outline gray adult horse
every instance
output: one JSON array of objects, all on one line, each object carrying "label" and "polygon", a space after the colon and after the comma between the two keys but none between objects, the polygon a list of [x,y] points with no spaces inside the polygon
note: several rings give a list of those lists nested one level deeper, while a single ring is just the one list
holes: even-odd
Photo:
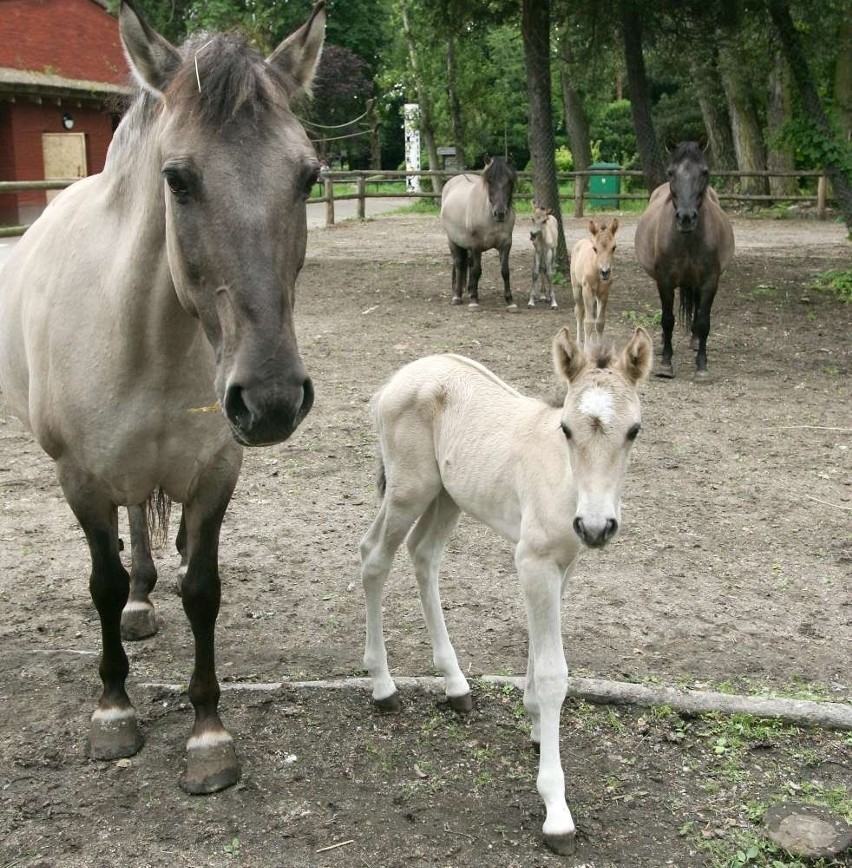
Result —
[{"label": "gray adult horse", "polygon": [[[108,760],[135,754],[143,744],[136,714],[124,687],[129,665],[120,638],[120,616],[128,596],[128,576],[119,557],[117,507],[142,504],[157,490],[184,505],[188,567],[181,591],[195,641],[195,663],[188,691],[195,713],[181,785],[191,793],[214,792],[237,782],[241,772],[232,741],[218,714],[219,687],[214,666],[214,632],[220,601],[218,550],[220,527],[240,471],[243,445],[258,446],[286,440],[310,410],[314,394],[297,349],[293,317],[295,281],[304,259],[307,233],[304,202],[319,172],[316,154],[288,102],[313,79],[324,36],[324,2],[320,0],[307,21],[265,60],[235,36],[207,35],[178,49],[148,27],[129,2],[119,12],[120,38],[142,90],[116,132],[102,173],[80,181],[58,196],[21,240],[3,272],[0,299],[0,382],[11,412],[20,418],[55,462],[61,487],[87,538],[92,562],[90,589],[101,622],[103,692],[90,723],[91,756]],[[191,413],[218,404],[221,412]]]},{"label": "gray adult horse", "polygon": [[512,199],[516,180],[516,172],[503,157],[492,157],[487,163],[482,175],[462,174],[454,176],[444,185],[442,193],[441,224],[448,237],[453,262],[452,281],[452,305],[460,305],[466,282],[469,295],[469,308],[479,310],[478,285],[482,271],[481,258],[484,251],[495,248],[499,251],[504,290],[504,297],[509,311],[517,311],[510,287],[509,259],[515,216]]},{"label": "gray adult horse", "polygon": [[654,190],[638,224],[635,236],[635,250],[640,265],[656,281],[661,302],[663,342],[662,357],[656,371],[657,377],[674,377],[672,361],[673,301],[676,287],[680,287],[680,318],[691,325],[692,349],[697,350],[695,380],[707,379],[706,343],[710,328],[710,314],[720,277],[732,260],[734,252],[734,236],[730,221],[722,209],[715,191],[708,183],[709,171],[702,149],[694,142],[682,142],[673,151],[667,171],[669,181]]}]

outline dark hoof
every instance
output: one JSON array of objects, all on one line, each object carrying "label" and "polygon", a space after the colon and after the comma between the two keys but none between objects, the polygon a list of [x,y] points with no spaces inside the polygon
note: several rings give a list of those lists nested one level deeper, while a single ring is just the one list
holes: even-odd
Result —
[{"label": "dark hoof", "polygon": [[398,691],[395,692],[385,698],[373,700],[374,707],[379,711],[385,713],[391,713],[396,712],[401,708],[401,703]]},{"label": "dark hoof", "polygon": [[187,753],[187,766],[186,771],[179,781],[181,788],[189,794],[208,794],[223,790],[240,780],[241,770],[232,741],[228,739],[217,744],[206,746],[189,747]]},{"label": "dark hoof", "polygon": [[144,744],[144,739],[139,729],[135,711],[131,708],[122,710],[95,711],[90,724],[89,745],[89,754],[93,760],[112,760],[134,756]]},{"label": "dark hoof", "polygon": [[506,311],[510,313],[515,313],[519,312],[518,304],[512,303],[507,306]]},{"label": "dark hoof", "polygon": [[576,837],[574,833],[562,835],[544,835],[544,841],[547,847],[559,856],[570,856],[574,854],[576,850]]},{"label": "dark hoof", "polygon": [[693,377],[693,381],[698,384],[707,384],[711,382],[712,378],[708,371],[706,370],[696,370]]},{"label": "dark hoof", "polygon": [[670,379],[674,377],[673,365],[670,363],[662,363],[661,361],[658,365],[654,373],[656,377]]},{"label": "dark hoof", "polygon": [[460,305],[463,303],[461,297],[458,297],[454,296],[451,300],[451,305],[455,306]]},{"label": "dark hoof", "polygon": [[460,696],[450,696],[446,698],[451,708],[458,713],[468,713],[472,711],[473,706],[471,694],[469,692]]},{"label": "dark hoof", "polygon": [[124,641],[138,641],[157,634],[158,626],[154,608],[151,604],[131,603],[122,611],[121,620],[121,636]]}]

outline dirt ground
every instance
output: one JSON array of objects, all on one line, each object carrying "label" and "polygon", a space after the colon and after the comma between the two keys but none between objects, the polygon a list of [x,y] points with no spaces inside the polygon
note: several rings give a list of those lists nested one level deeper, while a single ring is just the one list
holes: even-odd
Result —
[{"label": "dirt ground", "polygon": [[[88,719],[98,694],[96,616],[89,597],[87,548],[55,481],[51,464],[15,420],[0,414],[0,866],[487,866],[658,866],[796,864],[761,842],[753,861],[735,861],[758,836],[759,807],[787,796],[848,798],[852,745],[846,736],[707,719],[567,703],[561,727],[568,799],[581,833],[576,860],[553,857],[539,840],[543,815],[519,692],[475,682],[475,712],[459,719],[433,696],[410,688],[400,715],[378,716],[359,690],[239,689],[242,685],[362,674],[363,600],[359,585],[357,546],[377,507],[369,397],[396,368],[421,355],[449,350],[472,356],[522,391],[537,395],[552,385],[550,341],[561,324],[574,321],[569,288],[559,287],[560,311],[526,310],[531,254],[527,222],[519,220],[511,265],[520,314],[505,313],[496,254],[485,254],[479,314],[449,306],[450,260],[436,217],[398,216],[311,230],[297,309],[300,348],[317,390],[314,410],[289,443],[247,453],[243,474],[222,532],[223,605],[218,628],[218,670],[224,683],[223,712],[243,762],[244,780],[230,791],[204,798],[186,796],[177,785],[192,713],[182,686],[190,673],[191,636],[173,585],[178,562],[170,548],[159,553],[158,636],[130,646],[131,688],[148,742],[138,757],[116,763],[90,762],[84,753]],[[583,555],[562,607],[566,655],[574,675],[852,700],[849,671],[851,641],[850,306],[812,287],[819,273],[850,265],[850,249],[839,223],[737,219],[737,256],[715,299],[708,353],[712,382],[694,385],[687,334],[676,332],[674,381],[652,379],[643,388],[643,425],[625,487],[622,535],[610,549]],[[463,518],[445,557],[441,589],[448,623],[463,668],[471,674],[524,674],[526,655],[525,619],[509,546],[491,532]],[[385,594],[387,639],[392,671],[401,675],[430,674],[431,657],[409,563],[401,553]],[[606,332],[620,343],[659,309],[655,288],[633,260],[634,217],[623,218]],[[585,233],[585,220],[565,223],[569,246]]]}]

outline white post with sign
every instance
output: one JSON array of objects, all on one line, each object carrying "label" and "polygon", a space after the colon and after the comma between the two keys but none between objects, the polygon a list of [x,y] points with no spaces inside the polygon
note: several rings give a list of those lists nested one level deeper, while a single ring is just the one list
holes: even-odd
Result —
[{"label": "white post with sign", "polygon": [[[419,103],[404,104],[404,132],[406,173],[418,172],[421,168],[420,159],[420,133],[419,128],[420,114]],[[420,192],[421,188],[419,174],[406,174],[406,192]]]}]

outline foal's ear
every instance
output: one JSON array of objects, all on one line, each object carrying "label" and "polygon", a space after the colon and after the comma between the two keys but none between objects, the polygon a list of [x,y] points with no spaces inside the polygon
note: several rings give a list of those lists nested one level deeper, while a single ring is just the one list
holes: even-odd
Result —
[{"label": "foal's ear", "polygon": [[589,225],[589,230],[592,236],[596,236],[598,234],[599,228],[597,224],[594,220],[590,220]]},{"label": "foal's ear", "polygon": [[631,383],[635,384],[646,379],[651,370],[653,359],[653,345],[651,337],[645,328],[638,326],[635,331],[633,336],[623,351],[618,364],[624,374]]},{"label": "foal's ear", "polygon": [[563,326],[557,334],[553,343],[553,358],[555,371],[558,376],[569,382],[573,381],[585,367],[586,359],[582,350],[573,339],[569,326]]},{"label": "foal's ear", "polygon": [[119,31],[123,47],[134,76],[142,87],[158,94],[162,94],[181,62],[180,53],[172,44],[153,30],[140,16],[133,5],[127,0],[122,1],[119,12]]},{"label": "foal's ear", "polygon": [[306,23],[283,41],[267,59],[268,63],[276,67],[285,77],[293,80],[297,86],[296,92],[310,89],[319,61],[324,40],[326,19],[325,8],[325,0],[318,0],[314,6],[310,16]]},{"label": "foal's ear", "polygon": [[612,221],[610,227],[610,233],[614,236],[618,228],[619,224],[618,218],[616,216]]}]

